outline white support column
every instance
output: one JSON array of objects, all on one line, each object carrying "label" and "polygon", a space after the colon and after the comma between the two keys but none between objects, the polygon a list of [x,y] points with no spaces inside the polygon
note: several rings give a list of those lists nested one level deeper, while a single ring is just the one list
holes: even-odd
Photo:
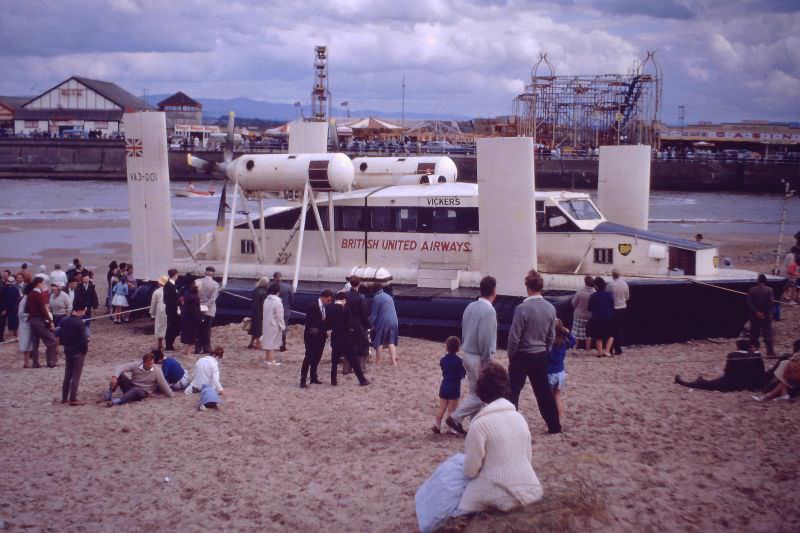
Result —
[{"label": "white support column", "polygon": [[526,296],[525,288],[522,282],[528,270],[537,268],[533,142],[530,137],[505,137],[501,138],[482,138],[477,140],[477,174],[479,190],[479,214],[481,275],[493,275],[497,280],[497,293],[501,295]]},{"label": "white support column", "polygon": [[300,230],[296,258],[294,276],[292,282],[292,288],[293,292],[296,292],[298,287],[302,255],[305,227],[305,223],[307,215],[307,211],[309,198],[309,186],[307,182],[304,187],[303,196],[303,200],[301,212]]},{"label": "white support column", "polygon": [[600,146],[599,151],[598,182],[598,206],[609,221],[647,231],[649,222],[649,207],[651,160],[651,148],[647,145],[627,145],[625,146]]},{"label": "white support column", "polygon": [[259,221],[260,229],[261,245],[262,249],[266,252],[266,233],[265,226],[264,205],[264,201],[263,197],[264,193],[262,192],[259,196],[259,209],[260,223]]},{"label": "white support column", "polygon": [[154,281],[174,266],[174,253],[171,226],[170,180],[166,137],[165,114],[161,112],[135,112],[123,114],[126,133],[126,158],[127,190],[132,258],[135,265],[137,277],[144,280]]},{"label": "white support column", "polygon": [[322,244],[330,267],[333,263],[331,253],[326,236],[326,233],[324,229],[318,207],[316,204],[315,198],[312,198],[310,202],[312,209],[317,225]]},{"label": "white support column", "polygon": [[239,187],[238,182],[235,182],[234,192],[230,218],[228,232],[226,251],[224,267],[223,272],[222,287],[226,288],[229,274],[229,269],[232,247],[235,219],[237,208],[237,201],[239,194]]},{"label": "white support column", "polygon": [[328,209],[329,227],[330,245],[332,261],[331,267],[338,264],[336,250],[336,243],[335,224],[333,196],[333,192],[328,192]]},{"label": "white support column", "polygon": [[177,225],[173,219],[172,226],[176,234],[194,262],[196,263],[197,261],[195,254],[192,250],[188,242],[182,233]]}]

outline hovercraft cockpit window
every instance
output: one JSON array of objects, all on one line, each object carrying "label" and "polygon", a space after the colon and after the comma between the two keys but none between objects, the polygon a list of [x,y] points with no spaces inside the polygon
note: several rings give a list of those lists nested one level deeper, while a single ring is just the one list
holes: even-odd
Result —
[{"label": "hovercraft cockpit window", "polygon": [[601,217],[599,213],[595,208],[590,201],[582,199],[573,199],[559,202],[559,206],[569,215],[576,220],[591,220],[600,219]]}]

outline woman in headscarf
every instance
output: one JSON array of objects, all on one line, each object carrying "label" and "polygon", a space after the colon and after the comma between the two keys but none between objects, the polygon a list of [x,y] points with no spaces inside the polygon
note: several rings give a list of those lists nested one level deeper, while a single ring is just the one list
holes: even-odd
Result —
[{"label": "woman in headscarf", "polygon": [[263,310],[264,302],[267,297],[267,288],[269,284],[267,277],[261,277],[257,283],[253,293],[253,298],[252,303],[250,332],[251,340],[248,349],[257,349],[261,348],[261,338],[263,330]]},{"label": "woman in headscarf", "polygon": [[396,357],[396,347],[398,343],[399,329],[399,323],[394,301],[390,295],[386,292],[382,286],[379,286],[373,298],[370,316],[370,320],[373,330],[372,345],[376,351],[376,356],[375,361],[376,365],[380,363],[381,349],[387,345],[393,366],[397,364]]}]

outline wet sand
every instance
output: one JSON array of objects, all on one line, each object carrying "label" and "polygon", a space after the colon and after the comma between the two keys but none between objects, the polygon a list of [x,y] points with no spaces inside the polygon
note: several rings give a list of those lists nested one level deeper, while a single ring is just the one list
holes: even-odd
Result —
[{"label": "wet sand", "polygon": [[[416,525],[413,494],[441,460],[463,449],[463,439],[430,433],[440,379],[438,362],[443,350],[438,342],[401,338],[399,366],[368,367],[369,387],[359,387],[353,375],[340,378],[338,387],[329,386],[329,352],[319,367],[324,384],[298,389],[302,328],[292,325],[283,367],[263,367],[261,353],[245,349],[249,339],[237,324],[213,329],[214,342],[227,348],[221,371],[225,403],[220,411],[196,411],[197,396],[177,395],[109,409],[98,402],[115,365],[136,358],[153,345],[145,319],[119,327],[106,320],[96,322],[81,384],[82,407],[64,407],[58,402],[63,369],[25,370],[15,344],[0,345],[0,473],[0,520],[13,529],[124,530],[413,531]],[[626,348],[624,356],[602,361],[580,351],[567,357],[564,433],[548,436],[529,387],[523,392],[521,408],[533,432],[534,466],[549,498],[579,487],[597,501],[591,516],[579,513],[566,529],[610,531],[800,531],[797,490],[798,454],[797,402],[778,401],[767,404],[752,401],[751,394],[693,391],[673,384],[673,375],[717,377],[733,339],[712,339],[669,345]],[[772,244],[732,238],[721,249],[740,267],[766,271]],[[518,530],[531,530],[540,524],[536,505],[513,514],[475,522],[474,530],[509,530],[512,516]],[[776,324],[777,351],[787,351],[800,325],[800,308],[784,306],[784,320]],[[507,365],[503,350],[496,359]]]}]

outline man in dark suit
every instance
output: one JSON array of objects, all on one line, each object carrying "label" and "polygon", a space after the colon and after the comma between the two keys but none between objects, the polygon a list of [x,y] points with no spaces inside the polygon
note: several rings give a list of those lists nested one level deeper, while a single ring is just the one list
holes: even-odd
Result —
[{"label": "man in dark suit", "polygon": [[754,345],[757,341],[762,334],[768,356],[774,356],[772,318],[775,296],[772,288],[767,285],[767,277],[763,274],[759,274],[758,279],[758,284],[749,289],[746,298],[746,302],[750,315],[750,340]]},{"label": "man in dark suit", "polygon": [[327,313],[326,308],[333,300],[333,293],[327,289],[321,293],[319,298],[311,303],[306,310],[304,335],[305,355],[302,365],[300,387],[305,389],[308,375],[310,370],[310,383],[321,384],[318,378],[317,370],[327,339]]},{"label": "man in dark suit", "polygon": [[355,356],[353,329],[356,321],[347,305],[347,298],[345,292],[338,292],[333,305],[328,307],[328,315],[327,319],[331,330],[331,346],[332,350],[331,359],[331,385],[337,386],[337,365],[343,356],[347,359],[356,375],[361,386],[369,385],[369,381],[365,378],[358,360]]},{"label": "man in dark suit", "polygon": [[[369,355],[369,340],[367,332],[370,330],[369,317],[369,308],[364,295],[359,292],[361,281],[358,276],[350,276],[349,281],[352,289],[346,293],[347,305],[353,317],[353,349],[362,371],[366,369],[366,362]],[[345,364],[344,374],[349,373]]]},{"label": "man in dark suit", "polygon": [[99,307],[99,301],[92,278],[91,273],[87,271],[82,276],[82,282],[76,286],[73,302],[73,308],[81,308],[86,309],[84,316],[84,320],[88,331],[90,322],[88,320],[92,315],[92,311]]},{"label": "man in dark suit", "polygon": [[167,329],[165,335],[165,339],[166,351],[175,351],[174,342],[177,337],[180,333],[180,318],[178,313],[179,303],[176,282],[178,275],[178,270],[173,268],[168,270],[168,275],[169,279],[163,289],[167,318]]}]

